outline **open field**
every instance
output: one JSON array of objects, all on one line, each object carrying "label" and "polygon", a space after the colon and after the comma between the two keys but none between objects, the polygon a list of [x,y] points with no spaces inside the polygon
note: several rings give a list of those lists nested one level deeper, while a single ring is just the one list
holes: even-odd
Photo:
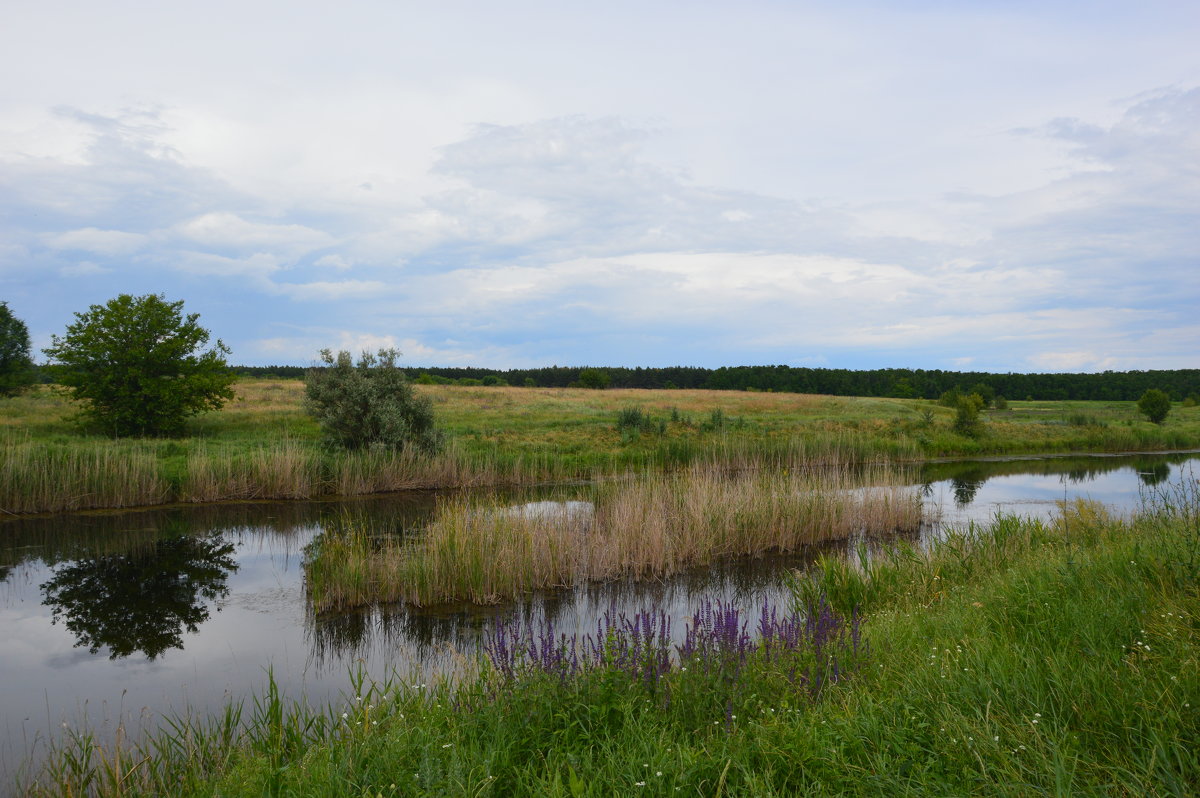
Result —
[{"label": "open field", "polygon": [[1010,402],[1011,410],[987,413],[982,433],[974,439],[952,432],[953,411],[928,401],[727,391],[550,389],[504,387],[416,386],[432,399],[438,420],[450,438],[446,452],[432,459],[382,452],[335,454],[321,449],[319,428],[302,410],[303,383],[297,380],[243,380],[236,385],[237,398],[222,410],[193,419],[184,438],[114,441],[78,431],[72,420],[73,407],[53,386],[0,402],[0,512],[25,513],[186,502],[360,494],[409,488],[536,483],[633,471],[673,469],[701,459],[729,463],[791,460],[800,454],[809,459],[912,461],[930,457],[1073,451],[1149,451],[1200,447],[1200,407],[1175,407],[1162,427],[1142,420],[1131,402]]},{"label": "open field", "polygon": [[100,744],[86,729],[70,729],[41,772],[26,777],[25,795],[321,796],[348,795],[709,795],[736,796],[845,795],[1193,795],[1200,780],[1200,490],[1192,474],[1182,483],[1162,487],[1133,518],[1114,517],[1090,503],[1073,503],[1052,523],[1004,516],[987,526],[965,529],[925,551],[901,543],[856,563],[832,556],[796,579],[792,607],[740,608],[701,605],[679,647],[668,644],[655,607],[633,618],[606,619],[594,636],[559,641],[554,630],[499,626],[490,634],[487,658],[464,664],[457,683],[423,684],[398,676],[374,686],[355,677],[343,705],[320,709],[287,703],[270,687],[249,708],[235,703],[220,717],[182,719],[155,738]]}]

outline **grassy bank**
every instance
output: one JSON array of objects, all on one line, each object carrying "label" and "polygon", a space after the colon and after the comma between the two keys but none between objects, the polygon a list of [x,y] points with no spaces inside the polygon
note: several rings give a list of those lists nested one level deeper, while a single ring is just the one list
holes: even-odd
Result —
[{"label": "grassy bank", "polygon": [[224,409],[192,420],[187,437],[167,440],[111,440],[80,433],[72,422],[73,409],[58,389],[43,386],[29,395],[0,400],[0,513],[31,513],[183,502],[352,495],[420,487],[529,484],[642,470],[665,470],[716,457],[735,467],[740,461],[786,461],[797,456],[866,460],[1044,452],[1147,451],[1200,447],[1200,408],[1175,408],[1163,426],[1150,425],[1129,402],[1010,402],[1010,410],[989,413],[978,438],[953,433],[953,411],[921,400],[849,398],[749,392],[549,389],[497,387],[416,386],[431,399],[451,444],[443,454],[429,459],[379,452],[335,455],[319,447],[320,430],[302,411],[303,383],[285,380],[245,380],[236,384],[237,398]]},{"label": "grassy bank", "polygon": [[505,505],[512,499],[479,501],[468,497],[450,497],[439,506],[435,520],[414,540],[375,537],[362,526],[328,530],[310,546],[305,561],[306,581],[314,608],[334,611],[376,602],[402,601],[417,605],[454,601],[494,604],[534,590],[630,576],[667,576],[692,567],[738,556],[794,551],[805,545],[846,538],[859,531],[875,533],[917,529],[923,512],[916,490],[891,487],[895,472],[881,468],[820,467],[800,461],[781,468],[762,465],[731,473],[720,463],[696,464],[678,472],[644,474],[581,490],[571,503],[531,505],[523,509]]},{"label": "grassy bank", "polygon": [[489,635],[488,659],[457,685],[355,684],[344,705],[318,711],[287,704],[270,691],[240,719],[237,708],[211,722],[184,721],[151,741],[100,746],[84,731],[67,735],[43,773],[26,785],[29,795],[610,795],[614,794],[759,796],[822,795],[1194,795],[1200,780],[1200,499],[1194,479],[1161,492],[1135,518],[1113,518],[1091,504],[1072,504],[1055,523],[1006,518],[961,532],[925,552],[901,545],[853,563],[830,558],[796,583],[795,607],[756,609],[700,606],[679,649],[664,645],[664,619],[652,609],[634,618],[607,619],[592,637],[561,641],[551,630],[498,627]]}]

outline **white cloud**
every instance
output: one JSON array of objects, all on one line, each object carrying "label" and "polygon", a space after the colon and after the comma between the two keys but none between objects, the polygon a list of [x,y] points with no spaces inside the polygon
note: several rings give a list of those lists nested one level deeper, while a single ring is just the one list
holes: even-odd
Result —
[{"label": "white cloud", "polygon": [[319,281],[301,284],[293,283],[274,283],[271,290],[296,300],[305,301],[325,300],[332,301],[359,298],[375,298],[391,292],[391,287],[386,283],[379,281],[345,280],[347,281]]},{"label": "white cloud", "polygon": [[273,224],[249,222],[231,212],[212,212],[191,219],[179,225],[176,232],[188,240],[210,247],[258,251],[268,250],[294,257],[318,249],[333,245],[337,240],[327,233],[297,224]]},{"label": "white cloud", "polygon": [[146,235],[115,230],[101,230],[94,227],[88,227],[47,237],[47,242],[52,248],[62,250],[81,250],[109,256],[129,254],[145,246],[148,240]]},{"label": "white cloud", "polygon": [[268,277],[284,267],[277,256],[267,253],[257,253],[241,258],[228,257],[209,253],[190,251],[180,251],[172,265],[176,270],[190,274],[223,277],[233,277],[249,279],[253,285],[261,288],[268,285]]},{"label": "white cloud", "polygon": [[316,261],[315,266],[322,267],[343,271],[351,269],[353,265],[350,261],[340,255],[333,254],[323,256]]},{"label": "white cloud", "polygon": [[112,270],[90,261],[83,261],[76,263],[64,266],[59,269],[59,273],[68,277],[78,277],[100,275],[111,273]]}]

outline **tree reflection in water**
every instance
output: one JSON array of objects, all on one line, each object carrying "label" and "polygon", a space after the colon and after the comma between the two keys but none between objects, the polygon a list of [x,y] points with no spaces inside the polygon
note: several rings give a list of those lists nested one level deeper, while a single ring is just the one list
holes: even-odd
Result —
[{"label": "tree reflection in water", "polygon": [[108,647],[111,660],[141,652],[152,660],[172,648],[183,648],[183,630],[194,634],[209,615],[207,603],[228,595],[227,576],[239,568],[233,557],[234,545],[219,538],[178,535],[157,541],[141,550],[82,559],[55,568],[53,577],[41,585],[45,603],[52,609],[53,623],[62,622],[78,639],[76,645],[97,653],[101,647]]}]

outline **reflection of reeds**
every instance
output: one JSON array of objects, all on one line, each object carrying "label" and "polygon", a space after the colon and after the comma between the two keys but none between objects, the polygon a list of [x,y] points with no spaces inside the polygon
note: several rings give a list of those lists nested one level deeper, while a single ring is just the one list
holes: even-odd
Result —
[{"label": "reflection of reeds", "polygon": [[884,470],[852,474],[850,469],[758,468],[731,472],[710,463],[674,473],[650,473],[603,485],[595,496],[595,517],[588,522],[571,512],[520,513],[504,507],[497,498],[482,504],[459,498],[444,502],[423,536],[416,543],[372,538],[360,529],[323,536],[310,552],[307,565],[310,596],[317,610],[345,608],[375,601],[403,600],[418,605],[461,599],[479,603],[495,602],[533,590],[625,576],[661,576],[717,560],[772,551],[791,551],[808,544],[847,537],[861,531],[871,533],[914,528],[921,520],[921,504],[915,490],[895,488]]}]

